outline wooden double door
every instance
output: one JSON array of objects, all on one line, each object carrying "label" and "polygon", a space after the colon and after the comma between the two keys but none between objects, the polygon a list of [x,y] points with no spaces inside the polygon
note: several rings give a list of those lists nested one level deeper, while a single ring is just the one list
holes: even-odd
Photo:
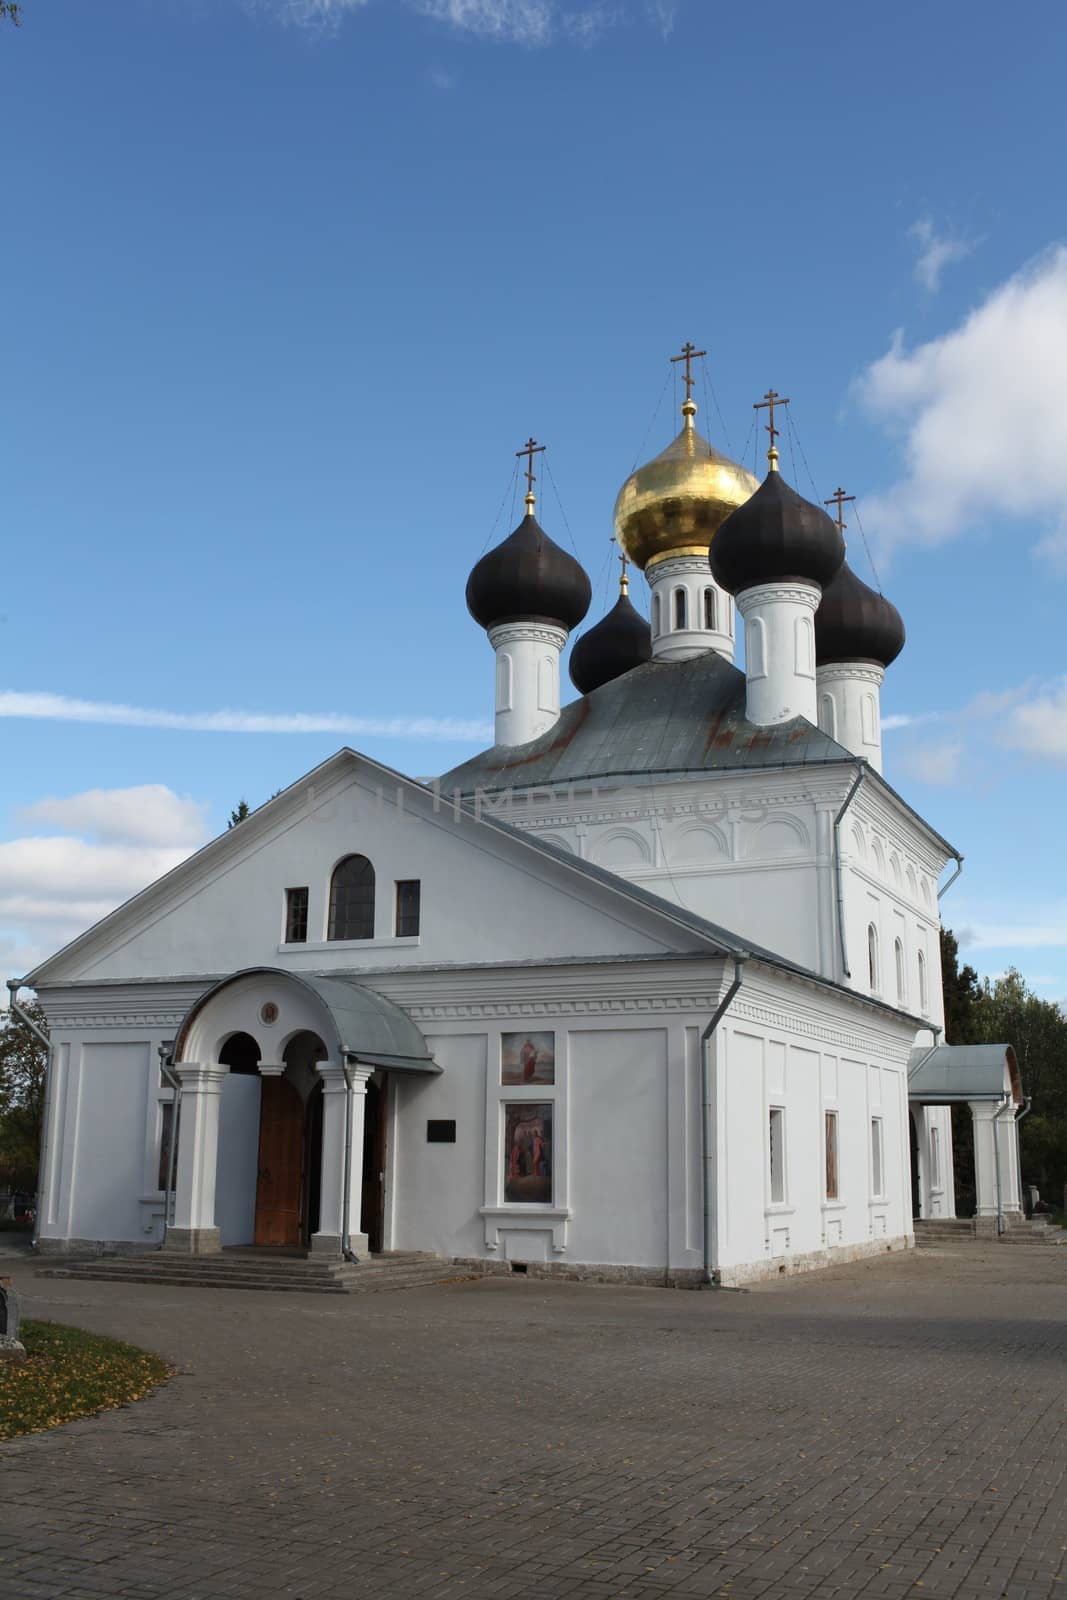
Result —
[{"label": "wooden double door", "polygon": [[[323,1100],[321,1087],[317,1085],[305,1103],[292,1083],[283,1076],[262,1076],[261,1085],[260,1120],[254,1240],[255,1246],[298,1248],[307,1244],[319,1225]],[[382,1249],[385,1143],[384,1090],[373,1082],[368,1085],[365,1112],[364,1150],[353,1154],[353,1161],[362,1163],[362,1218],[350,1218],[351,1232],[366,1231],[372,1251]]]}]

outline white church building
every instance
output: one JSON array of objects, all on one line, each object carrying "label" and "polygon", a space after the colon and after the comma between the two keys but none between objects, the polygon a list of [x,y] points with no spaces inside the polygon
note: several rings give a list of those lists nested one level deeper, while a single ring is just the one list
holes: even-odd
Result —
[{"label": "white church building", "polygon": [[[630,605],[625,562],[618,604],[575,642],[569,666],[579,696],[561,707],[560,655],[590,606],[589,578],[537,523],[532,484],[520,527],[473,567],[466,600],[495,653],[496,743],[432,784],[411,780],[345,748],[28,974],[47,1016],[51,1040],[38,1219],[41,1252],[300,1250],[343,1258],[405,1249],[536,1272],[671,1284],[732,1284],[910,1246],[915,1218],[954,1216],[951,1103],[972,1105],[980,1213],[997,1217],[1020,1209],[1016,1123],[1023,1096],[1010,1050],[977,1059],[943,1044],[937,885],[958,854],[882,777],[879,687],[905,636],[897,611],[847,568],[841,526],[782,480],[773,443],[762,485],[700,437],[688,399],[677,439],[625,482],[614,509],[619,546],[649,582],[651,624]],[[745,668],[733,662],[742,629]]]}]

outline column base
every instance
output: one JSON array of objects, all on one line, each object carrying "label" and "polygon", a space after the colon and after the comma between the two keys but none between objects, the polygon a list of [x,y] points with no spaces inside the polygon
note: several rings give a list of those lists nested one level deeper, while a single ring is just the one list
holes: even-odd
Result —
[{"label": "column base", "polygon": [[[342,1238],[338,1235],[318,1233],[311,1236],[309,1247],[309,1255],[340,1258],[342,1254]],[[350,1235],[351,1250],[362,1260],[370,1255],[368,1236],[364,1233],[354,1233]]]},{"label": "column base", "polygon": [[190,1255],[211,1255],[221,1253],[221,1240],[219,1228],[184,1229],[169,1227],[166,1232],[162,1248],[167,1253]]}]

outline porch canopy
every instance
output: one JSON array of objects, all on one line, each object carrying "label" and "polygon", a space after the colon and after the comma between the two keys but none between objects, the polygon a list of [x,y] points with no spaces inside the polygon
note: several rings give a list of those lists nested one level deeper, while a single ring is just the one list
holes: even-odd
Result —
[{"label": "porch canopy", "polygon": [[340,1057],[384,1070],[441,1073],[418,1026],[393,1000],[351,978],[300,974],[267,967],[238,970],[210,988],[189,1009],[176,1038],[172,1059],[215,1059],[215,1051],[209,1047],[221,1030],[237,1027],[257,1037],[257,1016],[261,1002],[283,1000],[287,992],[291,997],[286,1013],[297,1007],[291,1024],[315,1029]]},{"label": "porch canopy", "polygon": [[1023,1099],[1021,1081],[1015,1051],[1009,1043],[982,1045],[940,1045],[932,1050],[919,1048],[911,1052],[908,1071],[908,1092],[910,1102],[927,1105],[1011,1100],[1013,1104],[1020,1105]]}]

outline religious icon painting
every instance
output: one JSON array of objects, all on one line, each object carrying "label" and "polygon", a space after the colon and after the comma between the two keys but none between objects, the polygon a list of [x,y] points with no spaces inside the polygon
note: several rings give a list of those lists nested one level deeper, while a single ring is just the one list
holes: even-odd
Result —
[{"label": "religious icon painting", "polygon": [[553,1107],[551,1103],[511,1103],[505,1105],[504,1174],[504,1196],[506,1202],[552,1204],[553,1124]]},{"label": "religious icon painting", "polygon": [[504,1086],[539,1085],[555,1085],[555,1036],[552,1031],[524,1032],[502,1034],[501,1069],[501,1081]]}]

